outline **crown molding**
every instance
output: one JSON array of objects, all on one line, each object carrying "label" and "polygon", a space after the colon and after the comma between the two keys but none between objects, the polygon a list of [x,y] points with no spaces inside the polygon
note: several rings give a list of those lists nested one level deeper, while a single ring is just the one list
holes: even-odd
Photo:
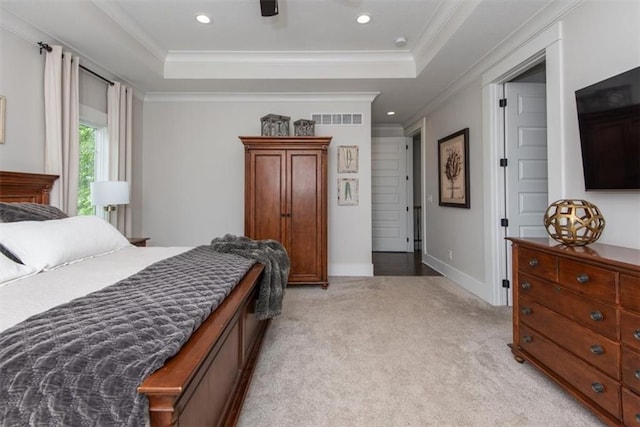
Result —
[{"label": "crown molding", "polygon": [[34,52],[39,48],[37,43],[43,41],[49,44],[57,44],[63,46],[63,50],[69,50],[75,55],[79,56],[82,64],[112,80],[117,80],[122,82],[133,89],[135,98],[142,99],[141,92],[139,88],[99,64],[88,56],[64,41],[60,40],[37,28],[30,23],[4,9],[0,6],[1,11],[0,16],[0,28],[1,28],[15,35],[28,43],[33,44]]},{"label": "crown molding", "polygon": [[181,92],[150,92],[145,95],[144,101],[147,102],[366,102],[371,103],[380,92],[313,92],[281,93],[277,92],[267,93],[238,93],[204,92],[193,93]]},{"label": "crown molding", "polygon": [[35,49],[37,49],[37,42],[47,40],[57,40],[52,36],[38,29],[31,24],[18,17],[5,9],[0,5],[0,27],[26,41],[33,44]]},{"label": "crown molding", "polygon": [[320,78],[329,79],[394,78],[416,78],[415,58],[408,52],[394,52],[390,51],[374,52],[351,51],[329,52],[322,51],[312,52],[230,52],[208,51],[170,51],[165,61],[164,77],[170,79],[312,79]]},{"label": "crown molding", "polygon": [[481,0],[452,0],[441,2],[434,16],[424,32],[419,39],[412,53],[416,61],[416,69],[418,74],[427,66],[467,19],[479,4]]},{"label": "crown molding", "polygon": [[167,51],[158,45],[153,38],[140,28],[138,24],[134,21],[114,2],[103,0],[91,0],[92,4],[99,9],[121,28],[125,32],[128,34],[153,56],[163,63],[167,55]]},{"label": "crown molding", "polygon": [[544,8],[515,30],[491,51],[477,61],[437,97],[405,122],[407,124],[414,123],[435,110],[450,97],[470,84],[477,79],[481,79],[483,85],[482,75],[493,66],[516,52],[535,39],[542,40],[554,40],[562,37],[561,27],[561,19],[586,0],[552,1]]}]

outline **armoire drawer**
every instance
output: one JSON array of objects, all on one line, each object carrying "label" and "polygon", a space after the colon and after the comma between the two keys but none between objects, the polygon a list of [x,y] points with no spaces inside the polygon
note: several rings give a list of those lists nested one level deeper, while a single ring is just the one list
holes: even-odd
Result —
[{"label": "armoire drawer", "polygon": [[621,364],[622,376],[622,380],[625,385],[639,393],[640,393],[640,353],[637,353],[626,347],[622,347],[622,354]]},{"label": "armoire drawer", "polygon": [[618,365],[620,350],[620,344],[605,337],[535,302],[519,297],[520,321],[525,324],[543,333],[546,337],[587,362],[601,370],[608,375],[615,379],[620,379],[620,371]]},{"label": "armoire drawer", "polygon": [[584,325],[598,333],[614,340],[618,340],[618,326],[616,312],[616,308],[607,304],[585,298],[562,287],[534,277],[519,273],[519,294],[537,302],[568,318]]},{"label": "armoire drawer", "polygon": [[616,303],[616,273],[612,271],[561,258],[558,265],[559,284],[564,286],[590,298],[600,300],[614,304]]},{"label": "armoire drawer", "polygon": [[621,339],[623,343],[635,348],[640,351],[640,315],[630,312],[626,310],[621,310],[621,317],[620,321],[621,325]]},{"label": "armoire drawer", "polygon": [[523,272],[554,281],[557,279],[557,257],[552,255],[524,248],[520,248],[518,258],[518,262],[519,270]]},{"label": "armoire drawer", "polygon": [[521,325],[517,344],[525,351],[552,370],[570,384],[577,390],[616,418],[621,419],[621,401],[620,394],[621,390],[620,383],[563,349],[537,332],[525,325]]},{"label": "armoire drawer", "polygon": [[622,390],[623,412],[623,418],[625,426],[640,426],[640,396],[627,389],[623,388]]}]

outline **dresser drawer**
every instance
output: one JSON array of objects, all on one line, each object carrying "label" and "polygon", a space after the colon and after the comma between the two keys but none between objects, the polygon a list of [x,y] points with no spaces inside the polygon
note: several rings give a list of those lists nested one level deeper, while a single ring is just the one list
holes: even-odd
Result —
[{"label": "dresser drawer", "polygon": [[623,418],[625,426],[640,426],[640,396],[639,396],[628,390],[623,388],[622,390],[623,410]]},{"label": "dresser drawer", "polygon": [[600,300],[614,304],[616,303],[616,272],[561,258],[558,265],[559,283],[564,286],[590,298]]},{"label": "dresser drawer", "polygon": [[625,310],[621,310],[621,339],[623,343],[640,350],[640,315]]},{"label": "dresser drawer", "polygon": [[585,396],[591,400],[618,419],[621,418],[620,382],[619,383],[563,349],[525,325],[521,325],[518,345],[525,351],[547,366]]},{"label": "dresser drawer", "polygon": [[520,273],[518,277],[519,294],[537,302],[568,318],[584,325],[598,333],[614,340],[618,340],[618,325],[615,307],[585,298],[558,285],[530,276]]},{"label": "dresser drawer", "polygon": [[520,271],[550,280],[555,281],[557,278],[557,257],[552,255],[520,247],[518,251],[518,265]]},{"label": "dresser drawer", "polygon": [[622,351],[621,367],[622,373],[622,380],[625,385],[639,393],[640,393],[640,354],[633,351],[623,346]]},{"label": "dresser drawer", "polygon": [[634,277],[622,274],[620,276],[620,301],[622,306],[637,311],[635,312],[640,312],[640,277]]},{"label": "dresser drawer", "polygon": [[619,344],[577,323],[570,320],[539,304],[521,297],[519,301],[520,321],[525,324],[539,331],[543,331],[545,336],[570,352],[596,367],[615,379],[620,379],[620,373],[618,365],[620,350]]}]

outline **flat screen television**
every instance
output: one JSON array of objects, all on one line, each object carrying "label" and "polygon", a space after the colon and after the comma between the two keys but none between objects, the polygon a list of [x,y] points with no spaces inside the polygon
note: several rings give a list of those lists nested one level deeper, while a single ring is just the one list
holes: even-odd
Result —
[{"label": "flat screen television", "polygon": [[586,190],[619,190],[640,189],[640,66],[579,90],[575,92],[577,107],[584,177]]}]

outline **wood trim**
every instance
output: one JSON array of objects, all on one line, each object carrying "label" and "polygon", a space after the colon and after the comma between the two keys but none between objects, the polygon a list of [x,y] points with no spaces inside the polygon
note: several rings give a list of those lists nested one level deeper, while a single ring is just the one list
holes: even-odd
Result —
[{"label": "wood trim", "polygon": [[247,151],[252,148],[259,148],[264,149],[268,148],[279,149],[309,149],[312,147],[327,150],[333,137],[304,136],[287,137],[257,136],[239,136]]},{"label": "wood trim", "polygon": [[0,201],[5,202],[28,202],[42,204],[49,204],[49,194],[54,182],[58,179],[58,175],[42,174],[18,172],[6,171],[0,171]]},{"label": "wood trim", "polygon": [[507,239],[515,244],[523,244],[551,254],[555,256],[559,254],[568,256],[579,260],[584,263],[591,265],[606,265],[614,268],[636,273],[640,272],[640,250],[599,243],[594,243],[584,246],[573,246],[565,245],[548,238],[533,238],[521,239],[508,237]]}]

